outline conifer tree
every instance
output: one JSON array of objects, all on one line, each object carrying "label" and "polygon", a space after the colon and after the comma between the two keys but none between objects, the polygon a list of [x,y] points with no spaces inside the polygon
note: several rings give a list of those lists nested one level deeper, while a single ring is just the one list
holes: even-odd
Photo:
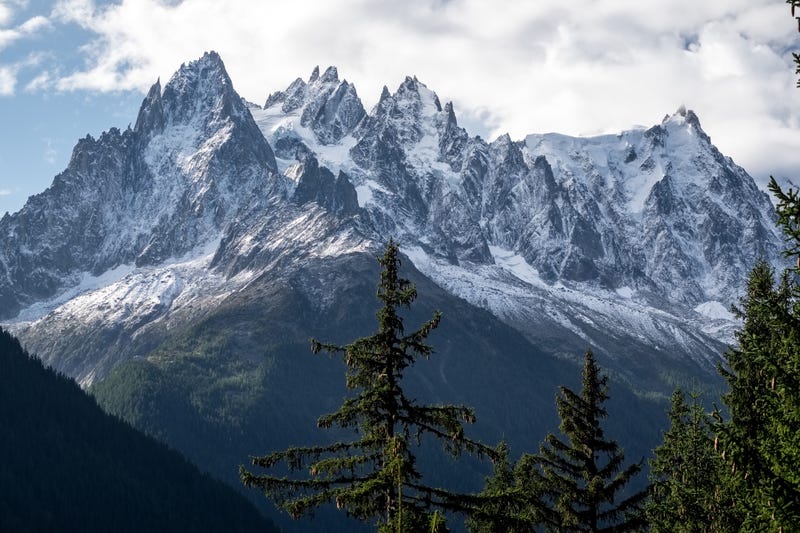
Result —
[{"label": "conifer tree", "polygon": [[[734,309],[743,324],[737,334],[738,346],[725,354],[726,365],[720,369],[729,384],[729,392],[722,397],[730,418],[717,426],[719,441],[718,449],[730,470],[739,492],[738,508],[744,515],[743,531],[800,531],[800,291],[792,273],[785,272],[776,286],[772,268],[761,260],[750,274],[745,295],[739,307]],[[797,235],[800,206],[793,191],[784,196],[773,180],[771,187],[779,200],[778,211],[780,220],[787,235]],[[790,255],[798,255],[800,239],[794,236],[788,251]]]},{"label": "conifer tree", "polygon": [[509,460],[507,445],[502,441],[497,448],[497,457],[494,461],[494,471],[492,476],[488,477],[478,505],[470,514],[467,524],[470,533],[519,533],[531,531],[535,525],[541,522],[541,513],[539,512],[538,495],[522,485],[515,468]]},{"label": "conifer tree", "polygon": [[390,241],[380,262],[382,270],[377,296],[382,305],[377,314],[378,332],[345,346],[339,346],[312,341],[312,350],[316,353],[323,351],[343,356],[346,367],[346,387],[358,393],[346,400],[336,412],[322,416],[318,421],[319,428],[355,428],[358,440],[322,446],[292,448],[252,459],[254,465],[271,471],[283,464],[289,471],[283,474],[254,474],[242,468],[241,479],[246,486],[260,488],[295,519],[324,503],[333,503],[349,515],[365,521],[376,521],[380,531],[447,531],[443,514],[438,510],[465,512],[475,501],[468,496],[456,494],[426,485],[418,468],[412,445],[425,434],[439,440],[450,454],[457,456],[463,451],[494,456],[494,451],[464,436],[463,423],[473,423],[476,417],[470,407],[449,405],[419,405],[405,394],[403,387],[403,371],[421,357],[427,359],[433,350],[426,342],[428,336],[439,324],[440,316],[438,312],[416,331],[406,335],[402,317],[397,312],[402,308],[408,308],[418,295],[413,284],[399,276],[400,261],[398,245]]},{"label": "conifer tree", "polygon": [[652,532],[659,533],[694,533],[715,532],[719,533],[739,531],[741,519],[734,506],[735,498],[727,468],[722,459],[714,449],[714,439],[711,429],[713,420],[703,409],[697,393],[691,393],[692,404],[688,405],[681,390],[676,390],[673,395],[669,417],[671,424],[669,430],[664,433],[663,443],[654,450],[654,457],[650,460],[651,478],[651,495],[646,505],[646,516]]},{"label": "conifer tree", "polygon": [[556,398],[557,409],[561,422],[560,429],[566,441],[553,434],[547,435],[538,455],[526,455],[520,460],[519,473],[526,478],[524,482],[535,493],[541,494],[544,520],[547,530],[562,532],[617,532],[632,531],[641,528],[644,522],[641,506],[648,493],[645,489],[616,503],[617,496],[641,469],[639,462],[624,466],[624,455],[615,441],[606,439],[601,421],[608,416],[603,404],[608,398],[607,376],[601,375],[592,353],[588,351],[585,356],[580,395],[563,386]]}]

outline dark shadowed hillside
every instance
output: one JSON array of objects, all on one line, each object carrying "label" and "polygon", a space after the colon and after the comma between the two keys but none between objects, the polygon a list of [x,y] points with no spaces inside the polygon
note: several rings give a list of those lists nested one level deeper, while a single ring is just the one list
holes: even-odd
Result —
[{"label": "dark shadowed hillside", "polygon": [[71,379],[58,375],[27,354],[15,338],[0,329],[0,454],[3,458],[0,474],[0,532],[60,531],[101,532],[155,531],[262,532],[275,530],[252,506],[233,490],[199,471],[179,454],[143,435],[121,421],[104,413]]}]

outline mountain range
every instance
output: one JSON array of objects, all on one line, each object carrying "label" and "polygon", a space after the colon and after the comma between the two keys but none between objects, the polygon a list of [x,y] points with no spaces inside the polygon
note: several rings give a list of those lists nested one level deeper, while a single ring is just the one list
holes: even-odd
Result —
[{"label": "mountain range", "polygon": [[179,449],[200,465],[233,480],[232,468],[246,457],[314,435],[314,418],[336,406],[344,393],[341,364],[308,356],[308,337],[344,343],[373,331],[377,267],[373,258],[391,237],[400,243],[408,274],[420,287],[420,311],[409,314],[412,321],[439,307],[444,313],[442,332],[431,338],[438,354],[412,371],[420,397],[474,405],[489,422],[476,430],[487,440],[509,437],[513,444],[535,446],[535,437],[553,428],[552,399],[557,384],[577,380],[582,351],[591,346],[612,377],[622,411],[642,419],[637,427],[618,427],[644,450],[658,438],[660,403],[675,385],[698,382],[715,391],[721,386],[715,368],[737,324],[728,307],[740,297],[748,271],[760,256],[780,268],[782,241],[770,200],[744,170],[714,147],[695,113],[682,107],[655,126],[595,138],[535,133],[517,141],[504,134],[490,143],[459,126],[455,110],[415,77],[407,77],[393,93],[384,88],[374,109],[366,111],[354,87],[331,66],[268,96],[261,106],[238,96],[218,54],[211,52],[179,69],[163,87],[157,81],[145,97],[134,126],[79,140],[66,169],[18,212],[0,218],[0,318],[29,350],[94,393],[102,406]]}]

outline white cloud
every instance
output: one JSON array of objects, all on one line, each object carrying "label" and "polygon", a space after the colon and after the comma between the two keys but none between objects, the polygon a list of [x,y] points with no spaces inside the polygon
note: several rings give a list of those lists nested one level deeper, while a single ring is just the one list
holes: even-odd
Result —
[{"label": "white cloud", "polygon": [[27,0],[0,0],[0,27],[6,26],[11,23],[15,14],[15,9],[26,7],[28,3]]},{"label": "white cloud", "polygon": [[95,13],[95,8],[93,0],[59,0],[54,8],[52,12],[52,17],[64,22],[73,22],[85,27],[90,27]]},{"label": "white cloud", "polygon": [[13,17],[13,12],[9,6],[3,3],[0,3],[0,26],[5,26],[10,23]]},{"label": "white cloud", "polygon": [[[4,65],[0,63],[0,96],[10,96],[14,94],[18,80],[20,71],[24,69],[37,66],[42,62],[46,55],[38,52],[33,52],[13,63]],[[32,84],[34,80],[26,85],[26,89]]]},{"label": "white cloud", "polygon": [[34,16],[23,23],[19,27],[19,31],[24,35],[33,35],[42,30],[50,27],[51,25],[47,18],[43,16]]},{"label": "white cloud", "polygon": [[13,67],[8,67],[0,66],[0,96],[9,96],[14,94],[17,79],[16,74],[16,69]]},{"label": "white cloud", "polygon": [[[16,41],[28,37],[36,36],[43,30],[51,27],[49,20],[42,16],[36,16],[27,20],[16,28],[8,29],[0,29],[0,50],[4,49]],[[0,9],[0,15],[3,13]]]},{"label": "white cloud", "polygon": [[45,72],[40,73],[30,80],[25,86],[25,91],[30,93],[43,90],[52,86],[52,77],[49,72]]},{"label": "white cloud", "polygon": [[12,191],[9,189],[0,189],[0,196],[8,196],[12,194]]},{"label": "white cloud", "polygon": [[557,131],[570,134],[617,131],[638,123],[652,124],[682,104],[695,110],[720,149],[759,177],[792,165],[791,156],[800,152],[800,91],[796,90],[790,51],[799,47],[795,25],[785,4],[771,0],[669,0],[656,7],[640,0],[597,0],[591,4],[546,0],[508,0],[502,3],[479,0],[417,0],[263,1],[184,0],[178,3],[159,0],[127,0],[100,8],[90,0],[61,0],[52,12],[52,19],[81,26],[96,36],[83,50],[89,67],[56,80],[60,90],[146,89],[159,75],[164,80],[182,63],[213,49],[221,53],[237,89],[248,99],[261,103],[269,92],[286,87],[296,76],[306,76],[314,65],[336,64],[341,74],[354,82],[367,105],[375,102],[384,83],[394,90],[406,74],[415,74],[445,100],[455,100],[457,113],[472,125],[479,122],[493,135],[508,131],[517,139],[530,132]]}]

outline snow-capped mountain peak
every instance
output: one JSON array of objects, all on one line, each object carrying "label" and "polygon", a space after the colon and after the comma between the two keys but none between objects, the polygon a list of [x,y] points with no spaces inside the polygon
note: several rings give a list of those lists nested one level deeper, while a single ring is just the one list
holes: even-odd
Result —
[{"label": "snow-capped mountain peak", "polygon": [[329,66],[325,71],[322,76],[319,80],[320,83],[338,83],[339,81],[337,68],[334,66]]},{"label": "snow-capped mountain peak", "polygon": [[[730,331],[728,316],[714,311],[736,301],[750,267],[760,255],[780,264],[781,237],[774,226],[773,206],[748,174],[714,148],[694,112],[682,108],[653,127],[594,137],[534,133],[516,141],[506,134],[489,143],[460,128],[452,102],[442,106],[438,95],[415,77],[407,76],[394,93],[384,87],[378,102],[367,115],[352,83],[339,79],[337,68],[314,69],[307,81],[298,78],[282,91],[271,93],[263,108],[243,101],[236,93],[219,56],[213,52],[182,66],[164,87],[157,81],[145,96],[134,130],[110,130],[98,139],[81,139],[67,168],[46,192],[31,198],[22,211],[0,220],[0,318],[25,317],[29,321],[53,308],[49,319],[33,323],[30,330],[59,328],[58,310],[84,279],[105,280],[105,272],[126,272],[114,295],[152,292],[178,270],[181,283],[164,283],[170,290],[125,318],[127,336],[176,316],[192,317],[195,302],[213,306],[217,298],[289,268],[299,268],[346,253],[360,253],[391,236],[400,241],[418,269],[449,292],[491,312],[523,332],[551,330],[610,351],[603,338],[681,346],[685,353],[706,350]],[[75,302],[69,305],[70,321],[92,313]],[[47,346],[35,347],[47,357]]]},{"label": "snow-capped mountain peak", "polygon": [[200,118],[207,123],[223,121],[231,117],[242,119],[248,114],[233,86],[220,56],[214,51],[205,54],[198,60],[183,64],[165,86],[161,98],[166,124],[187,124]]},{"label": "snow-capped mountain peak", "polygon": [[286,90],[270,94],[263,108],[267,115],[276,115],[279,109],[281,115],[297,115],[300,120],[296,126],[310,129],[314,135],[313,142],[324,145],[335,144],[351,133],[366,114],[354,86],[345,80],[339,81],[337,68],[330,65],[320,77],[319,67],[315,67],[307,83],[298,77]]},{"label": "snow-capped mountain peak", "polygon": [[135,124],[134,131],[141,134],[145,132],[162,132],[165,125],[164,120],[165,120],[161,100],[161,90],[160,77],[151,87],[146,96],[142,104]]},{"label": "snow-capped mountain peak", "polygon": [[442,108],[437,95],[415,77],[407,76],[398,88],[396,92],[385,99],[373,110],[372,116],[376,121],[390,122],[393,127],[400,142],[407,144],[419,142],[422,138],[435,132],[437,128],[438,123],[442,121]]},{"label": "snow-capped mountain peak", "polygon": [[122,132],[113,128],[96,140],[88,137],[77,144],[68,167],[54,179],[52,187],[30,199],[20,212],[1,221],[0,242],[3,268],[0,313],[9,318],[25,305],[54,296],[78,281],[87,272],[96,275],[125,264],[150,265],[181,256],[218,238],[229,217],[247,206],[255,193],[270,190],[276,168],[274,155],[241,98],[236,94],[219,56],[211,51],[198,60],[183,65],[161,92],[160,82],[155,83],[142,103],[135,129]]}]

